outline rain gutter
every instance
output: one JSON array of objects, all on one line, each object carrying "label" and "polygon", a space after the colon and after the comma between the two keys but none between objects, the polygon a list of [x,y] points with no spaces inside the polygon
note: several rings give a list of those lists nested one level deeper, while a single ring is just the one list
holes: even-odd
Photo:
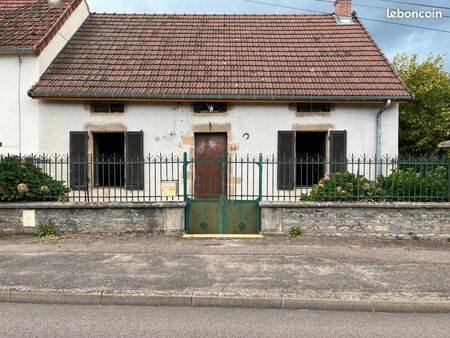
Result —
[{"label": "rain gutter", "polygon": [[303,95],[215,95],[191,94],[155,94],[151,93],[143,94],[117,93],[90,93],[82,92],[78,93],[58,92],[41,92],[29,90],[28,95],[33,98],[49,98],[86,99],[124,99],[175,100],[219,100],[264,101],[335,101],[348,102],[357,101],[378,102],[390,100],[395,101],[412,101],[413,96],[335,96],[329,95],[325,96]]}]

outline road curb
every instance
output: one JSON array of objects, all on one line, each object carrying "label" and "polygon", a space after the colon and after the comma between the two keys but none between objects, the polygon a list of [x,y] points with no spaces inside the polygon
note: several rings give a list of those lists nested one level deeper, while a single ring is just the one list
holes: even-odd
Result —
[{"label": "road curb", "polygon": [[207,307],[240,308],[277,309],[300,310],[342,311],[359,312],[419,313],[450,313],[450,301],[429,302],[415,301],[402,301],[372,300],[368,299],[356,300],[315,299],[288,297],[225,296],[188,294],[178,295],[124,294],[98,292],[86,294],[82,293],[60,292],[25,292],[10,290],[12,291],[0,291],[0,303],[18,303],[72,305],[134,306],[171,307]]}]

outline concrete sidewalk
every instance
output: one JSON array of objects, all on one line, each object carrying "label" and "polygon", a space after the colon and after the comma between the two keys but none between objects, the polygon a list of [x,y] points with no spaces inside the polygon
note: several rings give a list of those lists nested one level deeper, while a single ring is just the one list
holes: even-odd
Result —
[{"label": "concrete sidewalk", "polygon": [[40,242],[33,238],[10,238],[0,241],[0,301],[43,303],[179,306],[210,306],[243,307],[403,312],[450,312],[450,242],[373,241],[334,239],[312,239],[266,238],[258,240],[201,240],[139,236],[135,237],[80,237]]}]

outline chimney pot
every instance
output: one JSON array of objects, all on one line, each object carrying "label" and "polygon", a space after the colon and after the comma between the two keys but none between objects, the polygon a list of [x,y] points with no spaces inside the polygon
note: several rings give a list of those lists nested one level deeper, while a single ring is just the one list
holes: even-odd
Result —
[{"label": "chimney pot", "polygon": [[346,24],[347,23],[352,23],[352,0],[335,0],[334,5],[338,23]]},{"label": "chimney pot", "polygon": [[334,5],[335,9],[335,13],[337,16],[344,17],[351,17],[352,15],[352,0],[335,0]]}]

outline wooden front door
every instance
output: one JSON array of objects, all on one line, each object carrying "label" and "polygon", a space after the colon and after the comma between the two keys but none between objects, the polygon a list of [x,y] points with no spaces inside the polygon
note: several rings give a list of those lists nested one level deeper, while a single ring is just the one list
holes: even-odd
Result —
[{"label": "wooden front door", "polygon": [[[223,168],[224,163],[226,163],[227,155],[227,133],[197,133],[195,136],[195,184],[194,188],[196,199],[218,199],[221,194],[227,194],[227,181],[226,168]],[[222,172],[224,176],[222,179]]]}]

